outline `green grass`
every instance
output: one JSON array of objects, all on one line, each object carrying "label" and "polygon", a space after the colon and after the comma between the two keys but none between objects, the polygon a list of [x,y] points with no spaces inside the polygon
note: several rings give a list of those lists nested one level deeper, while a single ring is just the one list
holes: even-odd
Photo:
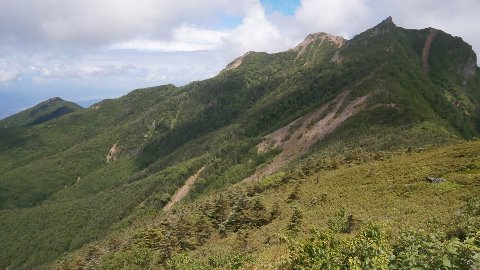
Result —
[{"label": "green grass", "polygon": [[[369,160],[358,163],[346,163],[335,169],[321,169],[306,176],[301,176],[302,167],[295,167],[285,173],[279,173],[257,184],[240,184],[229,188],[218,194],[200,196],[197,201],[176,206],[173,216],[159,213],[141,218],[137,223],[126,230],[110,236],[105,240],[90,245],[80,251],[66,257],[62,263],[73,268],[72,263],[88,263],[101,268],[108,264],[124,260],[132,252],[139,248],[151,258],[139,269],[164,269],[159,258],[167,247],[160,244],[165,240],[158,240],[159,247],[149,247],[136,241],[138,235],[147,230],[164,228],[174,234],[182,234],[186,230],[196,230],[196,226],[180,229],[176,227],[163,227],[165,223],[175,224],[175,219],[189,220],[210,211],[218,198],[226,198],[227,211],[235,211],[236,199],[242,193],[249,198],[260,200],[268,210],[275,205],[279,206],[279,215],[266,225],[255,227],[245,227],[239,231],[227,231],[225,236],[210,223],[211,234],[204,243],[187,248],[177,247],[171,242],[173,260],[179,260],[176,254],[181,254],[183,263],[190,262],[183,266],[204,265],[205,269],[222,269],[209,266],[205,259],[220,255],[224,257],[239,251],[246,258],[252,258],[240,264],[249,269],[248,265],[255,265],[261,269],[276,269],[280,263],[288,264],[289,256],[297,256],[289,253],[289,243],[283,241],[282,235],[286,235],[290,217],[295,209],[299,209],[303,217],[298,228],[298,233],[288,238],[295,243],[300,243],[311,237],[311,229],[326,230],[342,208],[346,210],[344,218],[351,214],[356,224],[351,232],[344,234],[333,233],[332,238],[349,239],[357,235],[369,224],[376,224],[381,227],[383,244],[389,248],[396,243],[406,243],[407,239],[397,240],[394,236],[423,230],[427,234],[438,234],[438,240],[462,228],[463,223],[459,221],[461,211],[469,201],[480,196],[480,174],[464,171],[469,168],[480,166],[480,142],[476,141],[428,149],[418,153],[396,153],[386,160]],[[444,177],[447,181],[440,184],[431,184],[424,179],[429,176]],[[479,211],[469,213],[467,217],[479,221]],[[85,252],[92,249],[97,250],[87,258]],[[290,200],[292,192],[296,192],[296,199]],[[227,261],[222,265],[226,267],[232,261]],[[294,178],[288,176],[292,173],[298,176]],[[394,261],[390,263],[397,264],[401,261]],[[101,250],[113,250],[106,253]],[[175,269],[168,265],[166,269]]]}]

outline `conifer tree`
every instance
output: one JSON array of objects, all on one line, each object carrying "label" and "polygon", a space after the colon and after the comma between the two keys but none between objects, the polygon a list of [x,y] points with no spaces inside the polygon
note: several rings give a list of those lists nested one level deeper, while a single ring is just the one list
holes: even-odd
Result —
[{"label": "conifer tree", "polygon": [[303,219],[303,215],[301,211],[296,207],[295,206],[294,211],[287,226],[287,231],[293,235],[295,235],[300,231],[300,227]]}]

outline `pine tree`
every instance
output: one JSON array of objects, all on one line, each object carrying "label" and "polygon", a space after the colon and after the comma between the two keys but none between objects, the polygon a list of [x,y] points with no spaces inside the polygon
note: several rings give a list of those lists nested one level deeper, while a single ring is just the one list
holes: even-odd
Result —
[{"label": "pine tree", "polygon": [[300,231],[300,227],[303,219],[303,215],[301,211],[296,207],[295,207],[291,218],[290,219],[289,223],[287,226],[287,231],[293,235],[295,235]]},{"label": "pine tree", "polygon": [[212,232],[212,228],[209,222],[205,217],[206,216],[202,215],[198,217],[194,223],[195,230],[195,234],[197,238],[197,243],[200,245],[204,244],[208,239],[210,236]]},{"label": "pine tree", "polygon": [[218,229],[220,224],[222,224],[225,220],[227,216],[228,210],[229,209],[228,202],[221,194],[214,202],[213,205],[212,209],[209,213],[209,217],[211,222],[214,226],[214,227]]},{"label": "pine tree", "polygon": [[236,203],[234,205],[232,210],[228,216],[224,224],[225,224],[225,229],[228,231],[232,231],[236,232],[240,229],[244,228],[244,225],[249,223],[249,221],[246,215],[246,211],[248,206],[248,202],[246,198],[242,193],[237,199]]},{"label": "pine tree", "polygon": [[251,203],[251,207],[248,212],[249,220],[250,225],[254,227],[260,227],[269,223],[269,214],[266,209],[262,202],[259,198],[254,198]]}]

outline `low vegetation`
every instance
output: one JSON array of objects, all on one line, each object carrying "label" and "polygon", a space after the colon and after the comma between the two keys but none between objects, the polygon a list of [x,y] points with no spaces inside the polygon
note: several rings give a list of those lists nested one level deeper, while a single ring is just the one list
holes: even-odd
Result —
[{"label": "low vegetation", "polygon": [[[337,168],[304,166],[313,162],[321,164],[326,161],[312,157],[303,160],[286,171],[272,176],[259,183],[239,184],[215,195],[202,195],[195,202],[176,205],[171,213],[163,213],[159,210],[151,210],[132,226],[101,241],[89,245],[56,263],[57,269],[73,269],[87,265],[101,269],[410,269],[418,267],[425,269],[475,269],[480,263],[480,185],[480,158],[480,142],[476,141],[416,152],[398,152],[382,159],[357,159],[339,164]],[[442,176],[447,182],[435,184],[426,181],[426,176]],[[312,168],[307,173],[304,168]]]},{"label": "low vegetation", "polygon": [[[181,87],[169,85],[136,90],[121,98],[103,101],[86,109],[58,117],[42,118],[38,122],[0,128],[0,268],[19,269],[246,269],[314,269],[325,264],[332,269],[405,269],[423,264],[431,268],[455,269],[474,265],[478,259],[478,208],[469,199],[479,197],[480,143],[474,140],[480,133],[480,71],[470,64],[475,56],[470,46],[459,39],[439,31],[429,50],[429,69],[424,69],[423,50],[429,30],[405,30],[387,20],[343,43],[325,34],[311,35],[303,49],[270,54],[253,52],[244,56],[240,63],[208,80],[194,82]],[[306,141],[302,149],[285,158],[275,159],[285,151],[278,146],[259,152],[256,147],[277,130],[323,107],[323,111],[287,131],[283,142]],[[179,188],[202,168],[189,192],[166,213],[163,208]],[[328,127],[325,137],[308,138],[308,129]],[[319,123],[327,115],[343,119],[338,126]],[[248,183],[244,180],[268,167],[275,169]],[[347,113],[354,100],[363,101],[353,115]],[[340,96],[345,101],[337,106],[324,106]],[[425,181],[428,176],[447,180],[437,184]],[[301,126],[306,132],[293,131]]]}]

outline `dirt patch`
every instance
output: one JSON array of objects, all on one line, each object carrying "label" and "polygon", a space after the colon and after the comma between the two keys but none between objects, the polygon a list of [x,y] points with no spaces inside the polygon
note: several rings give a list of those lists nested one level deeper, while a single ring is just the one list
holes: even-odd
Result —
[{"label": "dirt patch", "polygon": [[286,126],[264,137],[264,141],[257,145],[257,152],[262,153],[277,148],[282,149],[282,152],[275,157],[272,162],[265,166],[258,169],[255,174],[245,179],[244,182],[252,182],[260,180],[264,176],[271,174],[285,165],[294,158],[306,153],[310,147],[321,140],[327,135],[334,131],[338,126],[361,109],[360,105],[364,103],[368,96],[362,96],[352,101],[345,106],[344,104],[349,92],[345,91],[340,94],[333,100],[317,110],[295,120]]},{"label": "dirt patch", "polygon": [[114,143],[106,156],[106,162],[109,163],[115,161],[117,159],[119,152],[119,148],[117,147],[118,143],[118,141],[115,143]]},{"label": "dirt patch", "polygon": [[322,44],[326,41],[327,41],[334,44],[337,48],[339,48],[343,46],[345,42],[344,38],[339,36],[335,36],[325,33],[322,32],[320,33],[309,34],[302,42],[292,49],[293,51],[297,52],[297,55],[294,61],[295,62],[296,62],[298,58],[306,52],[308,46],[317,40],[320,40],[320,42],[316,49],[314,53],[316,53],[316,50],[321,47]]},{"label": "dirt patch", "polygon": [[422,64],[422,69],[424,73],[428,73],[429,72],[431,68],[428,61],[429,58],[431,45],[437,34],[437,30],[435,29],[430,29],[430,32],[425,42],[422,52],[422,58],[421,56]]},{"label": "dirt patch", "polygon": [[193,185],[202,171],[204,170],[206,166],[201,167],[196,173],[188,178],[183,186],[178,189],[177,191],[172,197],[168,203],[164,206],[163,210],[165,211],[169,211],[175,204],[181,200],[186,196],[193,186]]},{"label": "dirt patch", "polygon": [[244,58],[248,55],[254,52],[250,51],[235,59],[230,63],[228,64],[224,70],[225,71],[235,69],[239,67],[242,63]]},{"label": "dirt patch", "polygon": [[340,55],[340,50],[337,50],[333,56],[332,57],[330,61],[330,62],[338,64],[341,64],[343,61],[343,56]]}]

